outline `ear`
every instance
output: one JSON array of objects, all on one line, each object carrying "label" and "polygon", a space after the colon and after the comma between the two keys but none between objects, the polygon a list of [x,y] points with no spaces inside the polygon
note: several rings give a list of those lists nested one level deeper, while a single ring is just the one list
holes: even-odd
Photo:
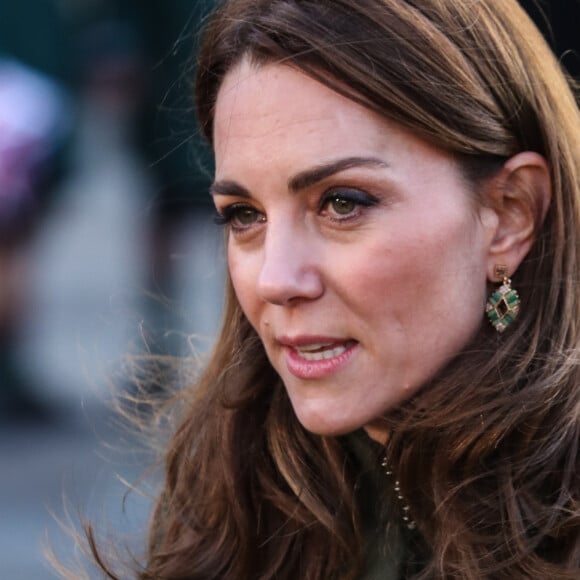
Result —
[{"label": "ear", "polygon": [[491,184],[491,189],[488,193],[491,206],[497,216],[497,228],[489,248],[487,273],[489,281],[497,281],[496,265],[506,265],[508,276],[513,274],[530,250],[542,225],[550,203],[552,192],[550,170],[547,162],[541,155],[534,152],[523,152],[509,158]]}]

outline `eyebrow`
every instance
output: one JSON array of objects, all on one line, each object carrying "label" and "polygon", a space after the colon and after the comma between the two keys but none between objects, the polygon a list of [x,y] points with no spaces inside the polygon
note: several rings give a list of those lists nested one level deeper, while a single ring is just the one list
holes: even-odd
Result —
[{"label": "eyebrow", "polygon": [[[390,166],[384,161],[375,157],[360,157],[354,156],[344,158],[318,165],[312,168],[302,171],[291,177],[288,181],[288,188],[291,192],[295,193],[308,188],[339,172],[358,167],[388,168]],[[221,180],[213,183],[210,187],[210,191],[211,195],[220,195],[251,198],[250,192],[246,188],[235,182],[230,180]]]},{"label": "eyebrow", "polygon": [[387,163],[375,157],[348,157],[331,162],[319,165],[311,169],[303,170],[288,180],[288,189],[293,192],[297,192],[310,187],[339,172],[358,167],[367,167],[384,168],[389,167]]}]

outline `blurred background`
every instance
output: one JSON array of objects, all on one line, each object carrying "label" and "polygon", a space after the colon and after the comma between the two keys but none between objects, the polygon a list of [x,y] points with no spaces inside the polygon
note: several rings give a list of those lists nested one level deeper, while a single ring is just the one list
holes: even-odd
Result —
[{"label": "blurred background", "polygon": [[66,564],[74,555],[73,543],[60,528],[56,519],[78,522],[80,513],[110,529],[114,536],[141,547],[149,509],[148,500],[133,494],[123,508],[124,480],[135,482],[152,460],[109,409],[114,391],[132,393],[136,387],[126,372],[126,360],[144,353],[178,355],[187,354],[192,334],[198,350],[207,350],[213,339],[221,310],[224,266],[220,232],[213,222],[207,186],[212,172],[211,157],[198,141],[191,100],[195,35],[211,3],[197,0],[20,0],[0,3],[0,576],[1,580],[56,578],[43,559],[42,544],[46,538]]},{"label": "blurred background", "polygon": [[[126,371],[128,362],[142,354],[187,356],[191,343],[202,352],[210,348],[219,323],[224,269],[221,232],[213,223],[208,187],[212,172],[211,155],[199,141],[191,101],[196,34],[213,0],[2,0],[0,7],[0,580],[57,578],[44,559],[42,545],[48,542],[65,563],[75,558],[75,547],[57,521],[79,522],[79,513],[110,530],[116,539],[140,549],[150,507],[148,497],[132,494],[124,503],[125,481],[136,483],[152,461],[139,438],[130,434],[109,406],[114,391],[131,394],[137,388]],[[580,20],[580,3],[576,0],[524,3],[571,74],[579,75],[577,24]],[[144,484],[146,492],[155,492],[155,476]]]}]

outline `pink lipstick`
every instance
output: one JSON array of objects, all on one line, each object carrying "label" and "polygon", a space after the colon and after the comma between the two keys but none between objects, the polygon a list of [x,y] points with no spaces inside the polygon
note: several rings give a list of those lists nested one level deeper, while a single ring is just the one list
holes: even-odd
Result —
[{"label": "pink lipstick", "polygon": [[286,364],[290,373],[299,378],[306,379],[322,378],[331,375],[347,363],[355,353],[358,342],[351,340],[339,340],[327,337],[301,337],[294,339],[283,339],[279,341],[285,348]]}]

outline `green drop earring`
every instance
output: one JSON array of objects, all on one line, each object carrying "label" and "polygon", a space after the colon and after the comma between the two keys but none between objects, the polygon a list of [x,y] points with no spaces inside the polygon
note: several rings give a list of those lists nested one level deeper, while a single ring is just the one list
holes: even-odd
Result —
[{"label": "green drop earring", "polygon": [[491,294],[486,303],[486,313],[491,323],[498,333],[502,333],[513,323],[519,313],[520,305],[520,299],[518,293],[511,286],[511,281],[508,275],[508,270],[506,266],[502,265],[495,265],[495,277],[502,281],[501,286]]}]

